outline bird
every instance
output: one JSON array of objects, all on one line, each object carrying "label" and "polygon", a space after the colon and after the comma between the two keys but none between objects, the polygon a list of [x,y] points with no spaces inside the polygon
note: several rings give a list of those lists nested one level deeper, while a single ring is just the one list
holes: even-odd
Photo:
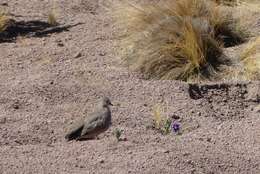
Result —
[{"label": "bird", "polygon": [[85,140],[94,139],[101,133],[106,131],[110,126],[112,122],[111,115],[111,111],[109,106],[113,106],[113,105],[108,97],[104,97],[95,111],[89,115],[84,119],[80,120],[77,124],[73,125],[73,128],[66,134],[65,138],[67,141],[76,140],[80,140],[78,141]]}]

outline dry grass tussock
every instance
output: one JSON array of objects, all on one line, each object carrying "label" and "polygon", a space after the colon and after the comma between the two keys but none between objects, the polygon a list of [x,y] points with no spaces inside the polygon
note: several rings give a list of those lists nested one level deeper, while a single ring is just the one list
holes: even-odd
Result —
[{"label": "dry grass tussock", "polygon": [[120,54],[131,69],[142,72],[146,78],[165,79],[191,80],[196,79],[208,79],[217,76],[218,67],[222,64],[228,63],[223,57],[222,46],[229,46],[241,42],[243,39],[236,29],[236,24],[231,15],[224,11],[214,3],[206,0],[171,0],[162,3],[139,6],[127,3],[123,3],[115,7],[115,18],[118,25],[121,26],[120,40],[118,44]]},{"label": "dry grass tussock", "polygon": [[55,12],[54,10],[53,10],[49,12],[48,17],[48,24],[52,25],[53,26],[59,25],[58,24],[56,17]]},{"label": "dry grass tussock", "polygon": [[258,37],[252,41],[249,42],[244,49],[241,54],[240,59],[243,65],[243,67],[241,71],[241,73],[244,77],[245,79],[250,80],[260,80],[260,36]]},{"label": "dry grass tussock", "polygon": [[240,4],[241,0],[212,0],[218,4],[221,4],[231,6],[235,6]]},{"label": "dry grass tussock", "polygon": [[51,1],[52,6],[51,9],[48,14],[48,19],[47,21],[49,25],[55,26],[59,24],[57,20],[57,5],[54,0]]},{"label": "dry grass tussock", "polygon": [[260,31],[259,27],[260,7],[260,1],[258,0],[244,0],[242,3],[233,10],[233,15],[240,21],[241,27],[242,27],[249,31],[250,29],[250,35],[253,36],[258,36]]},{"label": "dry grass tussock", "polygon": [[11,21],[10,17],[9,17],[5,14],[0,12],[0,33],[6,30],[8,26],[9,26]]},{"label": "dry grass tussock", "polygon": [[211,1],[218,3],[216,4],[220,4],[230,6],[237,6],[243,4],[249,4],[247,3],[252,4],[260,4],[259,0],[213,0]]},{"label": "dry grass tussock", "polygon": [[167,134],[170,133],[171,125],[171,120],[165,115],[163,114],[165,114],[164,109],[161,105],[158,104],[153,107],[153,115],[154,125],[155,129],[159,131],[159,132],[163,134]]}]

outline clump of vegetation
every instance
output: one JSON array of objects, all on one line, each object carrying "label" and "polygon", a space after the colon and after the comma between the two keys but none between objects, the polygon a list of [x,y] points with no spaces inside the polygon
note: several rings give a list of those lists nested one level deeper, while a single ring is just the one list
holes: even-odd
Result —
[{"label": "clump of vegetation", "polygon": [[243,29],[244,30],[250,31],[250,33],[247,32],[246,34],[251,37],[254,36],[259,36],[259,27],[258,23],[260,12],[260,1],[258,0],[243,0],[243,2],[238,6],[234,8],[233,9],[233,14],[236,19],[239,20],[240,25]]},{"label": "clump of vegetation", "polygon": [[160,129],[162,120],[162,110],[160,106],[161,105],[157,105],[153,108],[153,112],[155,127],[156,129]]},{"label": "clump of vegetation", "polygon": [[114,130],[114,134],[117,140],[118,141],[122,140],[120,138],[122,134],[123,131],[121,129],[117,128]]},{"label": "clump of vegetation", "polygon": [[181,133],[179,132],[180,130],[180,123],[176,122],[178,121],[173,121],[171,124],[172,131],[176,133]]},{"label": "clump of vegetation", "polygon": [[260,80],[260,37],[257,37],[257,38],[247,44],[246,48],[243,50],[240,56],[240,59],[243,65],[242,71],[243,71],[242,73],[245,77],[246,79],[251,80]]},{"label": "clump of vegetation", "polygon": [[216,3],[230,6],[235,6],[239,4],[241,0],[214,0]]},{"label": "clump of vegetation", "polygon": [[53,26],[59,25],[58,24],[54,10],[53,9],[50,13],[49,11],[48,18],[48,24],[52,25]]},{"label": "clump of vegetation", "polygon": [[5,14],[4,13],[0,13],[0,33],[5,31],[9,25],[10,25],[12,20],[10,20],[12,19]]},{"label": "clump of vegetation", "polygon": [[50,12],[49,10],[48,19],[47,21],[49,25],[54,26],[58,25],[59,23],[57,21],[56,15],[57,17],[56,10],[54,10],[58,8],[56,8],[56,4],[54,0],[52,2],[52,7]]},{"label": "clump of vegetation", "polygon": [[165,116],[163,116],[163,110],[161,106],[159,105],[155,105],[153,109],[154,122],[154,126],[156,130],[157,130],[161,133],[165,135],[170,133],[171,129],[171,120]]},{"label": "clump of vegetation", "polygon": [[163,134],[169,134],[171,130],[171,121],[168,117],[164,122],[163,128],[162,132],[163,130]]},{"label": "clump of vegetation", "polygon": [[240,33],[236,30],[236,24],[231,15],[229,15],[213,2],[204,0],[171,0],[162,3],[140,6],[125,3],[116,7],[116,20],[121,27],[120,31],[125,31],[120,35],[119,48],[120,56],[124,59],[127,65],[132,69],[143,73],[146,78],[163,79],[191,80],[196,79],[210,79],[215,76],[219,66],[223,64],[228,64],[222,52],[222,46],[230,46],[242,42],[244,38],[242,38]]}]

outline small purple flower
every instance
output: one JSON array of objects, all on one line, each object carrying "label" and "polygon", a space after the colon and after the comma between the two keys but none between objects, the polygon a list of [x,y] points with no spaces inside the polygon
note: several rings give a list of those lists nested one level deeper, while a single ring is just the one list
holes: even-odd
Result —
[{"label": "small purple flower", "polygon": [[173,133],[174,132],[178,132],[180,129],[180,124],[178,122],[174,121],[173,121],[171,126],[172,128]]}]

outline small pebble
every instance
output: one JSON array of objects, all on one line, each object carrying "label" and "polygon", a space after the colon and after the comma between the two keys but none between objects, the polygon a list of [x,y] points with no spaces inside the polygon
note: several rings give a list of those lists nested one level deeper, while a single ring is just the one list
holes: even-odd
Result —
[{"label": "small pebble", "polygon": [[8,3],[6,2],[2,2],[0,5],[4,6],[8,6]]},{"label": "small pebble", "polygon": [[101,56],[105,56],[107,54],[104,52],[100,52],[99,55]]},{"label": "small pebble", "polygon": [[75,54],[74,58],[78,58],[82,56],[81,52],[79,52]]},{"label": "small pebble", "polygon": [[172,114],[172,119],[176,119],[176,120],[181,118],[179,116],[174,114],[173,116]]},{"label": "small pebble", "polygon": [[63,47],[65,45],[61,42],[59,42],[57,44],[59,47]]},{"label": "small pebble", "polygon": [[18,108],[19,110],[19,105],[18,104],[14,104],[13,107],[13,108],[17,110]]},{"label": "small pebble", "polygon": [[7,120],[7,118],[5,117],[0,119],[0,124],[5,124]]},{"label": "small pebble", "polygon": [[167,150],[164,150],[164,153],[169,153],[171,151]]}]

